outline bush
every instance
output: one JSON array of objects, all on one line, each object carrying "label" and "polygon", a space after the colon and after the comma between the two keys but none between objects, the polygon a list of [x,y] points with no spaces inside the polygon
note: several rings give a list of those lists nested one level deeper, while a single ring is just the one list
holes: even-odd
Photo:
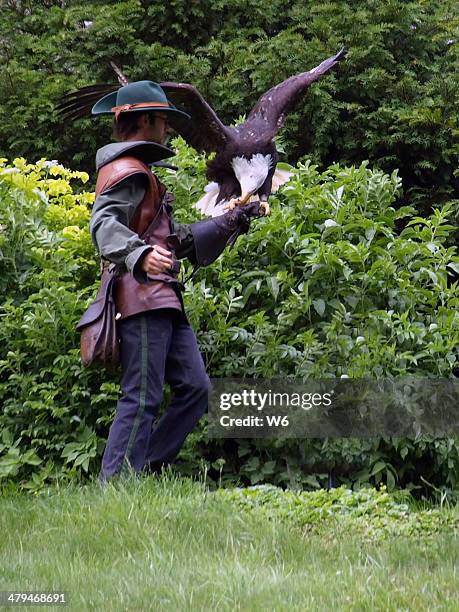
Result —
[{"label": "bush", "polygon": [[[451,378],[457,365],[459,340],[458,287],[452,276],[459,271],[458,250],[448,244],[454,228],[447,220],[457,211],[451,201],[424,218],[411,207],[393,208],[402,183],[395,171],[390,176],[363,163],[359,167],[332,165],[322,174],[311,162],[299,163],[292,178],[278,197],[272,197],[272,216],[252,222],[251,231],[213,265],[197,272],[187,286],[184,299],[211,377],[257,377],[291,376],[300,379],[340,376],[375,377],[410,375]],[[0,477],[20,481],[24,487],[35,489],[57,472],[72,477],[96,472],[119,389],[116,377],[82,369],[79,359],[78,337],[73,328],[95,292],[98,269],[97,258],[88,233],[89,209],[94,194],[74,192],[73,179],[86,180],[88,176],[42,160],[34,165],[20,159],[0,168],[0,209],[3,297],[0,309],[0,398],[2,402],[0,460]],[[385,483],[391,488],[456,487],[459,464],[459,442],[455,438],[303,440],[208,440],[204,418],[182,449],[180,469],[189,474],[204,463],[211,477],[226,482],[238,477],[245,483],[270,482],[274,484],[317,488],[325,483],[330,471],[338,483]],[[177,138],[179,172],[160,169],[162,177],[176,195],[176,219],[189,222],[198,215],[191,205],[202,193],[204,160]]]}]

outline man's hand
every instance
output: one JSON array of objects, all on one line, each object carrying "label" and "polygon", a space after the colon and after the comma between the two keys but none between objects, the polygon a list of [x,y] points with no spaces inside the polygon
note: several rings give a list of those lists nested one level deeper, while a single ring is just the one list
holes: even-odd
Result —
[{"label": "man's hand", "polygon": [[152,275],[167,271],[172,265],[172,252],[158,245],[153,245],[153,250],[147,253],[147,254],[143,259],[141,263],[141,267],[147,274]]}]

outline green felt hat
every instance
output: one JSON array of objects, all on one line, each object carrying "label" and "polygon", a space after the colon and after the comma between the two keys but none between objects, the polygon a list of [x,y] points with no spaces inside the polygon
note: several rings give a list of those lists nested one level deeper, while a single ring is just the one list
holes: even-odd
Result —
[{"label": "green felt hat", "polygon": [[115,114],[116,119],[120,113],[159,111],[181,116],[190,119],[190,115],[178,109],[168,100],[164,91],[157,83],[145,80],[131,83],[122,87],[116,91],[106,95],[96,102],[91,111],[93,115],[104,114]]}]

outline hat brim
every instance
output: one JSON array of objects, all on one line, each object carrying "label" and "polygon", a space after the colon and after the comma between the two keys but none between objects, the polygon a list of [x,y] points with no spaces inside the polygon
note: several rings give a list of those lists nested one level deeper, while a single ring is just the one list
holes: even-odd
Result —
[{"label": "hat brim", "polygon": [[[110,114],[114,116],[115,112],[110,110],[116,106],[117,91],[107,94],[102,98],[92,107],[91,114],[93,115]],[[156,107],[148,106],[149,107],[130,109],[121,113],[141,113],[159,111],[172,114],[189,120],[192,117],[187,113],[178,109],[169,102],[169,107],[160,106]]]}]

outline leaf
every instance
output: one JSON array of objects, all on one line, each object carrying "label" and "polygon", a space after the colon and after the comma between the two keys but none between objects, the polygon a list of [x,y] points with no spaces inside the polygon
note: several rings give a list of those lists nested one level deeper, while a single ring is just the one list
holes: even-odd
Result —
[{"label": "leaf", "polygon": [[2,432],[2,439],[3,443],[7,446],[11,446],[13,441],[12,435],[10,431],[6,428],[4,428]]},{"label": "leaf", "polygon": [[383,461],[379,461],[377,462],[376,462],[372,469],[370,473],[370,477],[375,475],[381,472],[385,469],[386,469],[386,463]]},{"label": "leaf", "polygon": [[29,465],[31,465],[35,466],[39,465],[44,461],[33,451],[29,451],[24,457],[23,461]]},{"label": "leaf", "polygon": [[325,311],[325,302],[323,299],[319,298],[312,301],[313,306],[317,313],[322,317]]},{"label": "leaf", "polygon": [[389,491],[393,491],[395,489],[396,481],[394,476],[391,470],[387,468],[386,473],[386,478],[387,486]]},{"label": "leaf", "polygon": [[269,276],[271,277],[267,277],[267,284],[270,290],[270,291],[274,298],[276,301],[279,293],[279,283],[277,277],[273,276]]},{"label": "leaf", "polygon": [[263,474],[266,475],[273,474],[277,464],[276,461],[268,461],[263,465],[262,470]]},{"label": "leaf", "polygon": [[373,239],[376,233],[376,229],[372,228],[370,228],[365,231],[365,236],[368,242],[371,242]]}]

